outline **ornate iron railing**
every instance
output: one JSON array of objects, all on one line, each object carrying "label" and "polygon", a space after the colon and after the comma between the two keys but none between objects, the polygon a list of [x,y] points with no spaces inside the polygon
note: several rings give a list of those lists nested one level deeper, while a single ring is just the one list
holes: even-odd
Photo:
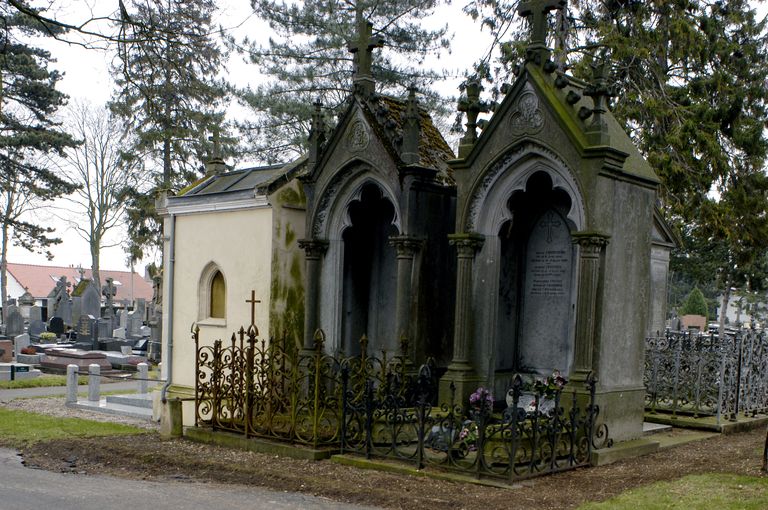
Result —
[{"label": "ornate iron railing", "polygon": [[716,416],[718,424],[722,419],[736,420],[739,414],[754,415],[768,410],[768,339],[764,331],[742,330],[735,333],[726,333],[722,339],[715,333],[683,332],[668,331],[662,336],[646,338],[645,376],[646,396],[646,408],[651,412],[664,411],[673,415]]},{"label": "ornate iron railing", "polygon": [[401,354],[409,351],[407,341],[403,338],[399,356],[369,356],[366,337],[361,338],[361,354],[353,357],[334,357],[324,352],[324,333],[317,331],[314,352],[308,353],[294,352],[283,342],[266,342],[259,340],[257,330],[252,327],[233,334],[228,344],[218,340],[211,345],[201,345],[197,327],[192,331],[197,351],[195,414],[195,424],[219,430],[319,447],[337,448],[342,452],[406,461],[419,468],[432,467],[486,477],[513,480],[588,465],[593,447],[610,444],[606,427],[597,425],[599,410],[595,403],[595,380],[590,378],[584,391],[564,394],[562,388],[526,388],[519,376],[509,393],[508,407],[495,413],[492,405],[461,406],[452,394],[450,403],[437,406],[438,379],[431,361],[417,369]]}]

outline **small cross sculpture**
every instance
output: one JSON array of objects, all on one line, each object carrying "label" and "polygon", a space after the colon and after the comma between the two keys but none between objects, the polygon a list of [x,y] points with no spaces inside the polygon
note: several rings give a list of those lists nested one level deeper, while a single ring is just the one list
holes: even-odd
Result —
[{"label": "small cross sculpture", "polygon": [[113,297],[117,294],[117,289],[113,282],[113,278],[109,277],[110,278],[106,278],[106,283],[102,287],[102,293],[106,299],[105,306],[106,318],[113,318]]},{"label": "small cross sculpture", "polygon": [[246,300],[246,303],[249,303],[251,306],[251,326],[255,326],[255,306],[257,303],[261,303],[261,301],[256,299],[255,296],[255,290],[251,290],[251,298]]},{"label": "small cross sculpture", "polygon": [[373,49],[383,47],[384,43],[384,39],[380,37],[372,37],[372,24],[360,16],[357,18],[357,40],[352,42],[348,46],[348,50],[353,53],[355,66],[354,79],[357,80],[363,78],[371,79],[372,75],[372,57]]},{"label": "small cross sculpture", "polygon": [[216,126],[212,130],[212,135],[208,139],[213,143],[212,154],[212,159],[217,160],[221,159],[220,127]]},{"label": "small cross sculpture", "polygon": [[518,7],[518,14],[523,17],[527,17],[532,16],[531,25],[532,29],[531,36],[531,44],[546,45],[546,41],[548,29],[548,12],[562,8],[566,5],[566,0],[528,0],[530,1],[521,2]]},{"label": "small cross sculpture", "polygon": [[474,80],[467,82],[466,93],[466,97],[459,102],[458,111],[466,113],[467,117],[467,122],[466,124],[467,130],[461,141],[462,144],[473,144],[477,139],[477,134],[476,130],[478,114],[490,112],[490,106],[484,101],[480,101],[480,93],[481,87],[479,81]]},{"label": "small cross sculpture", "polygon": [[80,266],[78,266],[77,270],[79,274],[80,278],[79,279],[81,282],[84,278],[85,274],[85,270]]}]

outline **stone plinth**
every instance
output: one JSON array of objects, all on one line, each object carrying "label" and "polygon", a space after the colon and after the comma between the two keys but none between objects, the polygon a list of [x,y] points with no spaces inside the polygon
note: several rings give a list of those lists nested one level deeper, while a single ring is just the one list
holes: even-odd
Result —
[{"label": "stone plinth", "polygon": [[0,380],[11,380],[11,367],[13,366],[15,370],[14,379],[15,380],[29,379],[37,377],[41,375],[41,371],[33,368],[33,367],[27,364],[19,363],[0,363]]},{"label": "stone plinth", "polygon": [[65,373],[67,365],[73,364],[78,366],[78,371],[84,373],[88,371],[89,364],[98,364],[102,373],[107,372],[112,370],[112,366],[104,353],[62,348],[51,348],[46,350],[45,354],[41,356],[40,362],[40,366],[47,369],[58,372]]},{"label": "stone plinth", "polygon": [[0,340],[0,350],[4,351],[0,357],[0,362],[5,363],[9,363],[12,361],[13,353],[13,344],[11,340]]}]

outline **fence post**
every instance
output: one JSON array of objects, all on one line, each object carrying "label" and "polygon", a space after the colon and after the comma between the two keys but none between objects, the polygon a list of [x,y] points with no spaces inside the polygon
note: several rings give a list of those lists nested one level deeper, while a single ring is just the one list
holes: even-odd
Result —
[{"label": "fence post", "polygon": [[144,394],[148,393],[148,364],[143,362],[137,365],[138,389],[138,394]]},{"label": "fence post", "polygon": [[67,384],[66,403],[77,403],[78,370],[78,366],[74,364],[69,364],[67,367],[67,378],[66,380]]},{"label": "fence post", "polygon": [[97,364],[89,364],[89,381],[88,400],[92,402],[98,402],[100,399],[100,366]]}]

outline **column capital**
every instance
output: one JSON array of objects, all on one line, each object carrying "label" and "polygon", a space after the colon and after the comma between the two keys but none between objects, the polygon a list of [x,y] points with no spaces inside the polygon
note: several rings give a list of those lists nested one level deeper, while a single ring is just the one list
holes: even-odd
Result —
[{"label": "column capital", "polygon": [[389,236],[389,244],[396,248],[398,257],[399,256],[411,257],[422,248],[424,241],[418,238],[405,235],[398,236]]},{"label": "column capital", "polygon": [[485,238],[480,234],[473,232],[468,233],[457,233],[448,235],[449,243],[454,246],[456,246],[459,257],[474,257],[475,253],[482,248]]},{"label": "column capital", "polygon": [[605,234],[594,231],[580,231],[572,234],[572,239],[574,244],[578,244],[580,247],[600,251],[601,249],[609,244],[610,235]]},{"label": "column capital", "polygon": [[302,239],[298,241],[299,247],[304,250],[307,258],[319,259],[326,251],[329,244],[327,240],[313,239]]}]

